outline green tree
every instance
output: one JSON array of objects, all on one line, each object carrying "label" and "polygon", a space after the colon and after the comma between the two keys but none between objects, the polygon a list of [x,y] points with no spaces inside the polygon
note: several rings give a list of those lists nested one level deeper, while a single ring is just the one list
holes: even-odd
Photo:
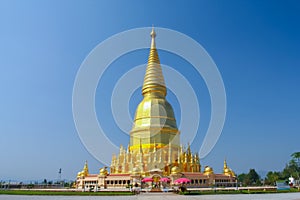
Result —
[{"label": "green tree", "polygon": [[[281,172],[271,172],[273,171],[268,172],[268,173],[265,179],[265,183],[269,185],[271,185],[275,182],[279,180],[286,181],[288,184],[288,178],[291,176],[297,179],[299,179],[300,177],[299,175],[300,171],[300,152],[296,152],[292,154],[291,155],[292,159],[289,162]],[[246,180],[249,182],[252,182],[250,181]]]},{"label": "green tree", "polygon": [[68,188],[72,187],[73,183],[73,181],[68,181],[70,182],[65,182],[64,185],[64,187]]},{"label": "green tree", "polygon": [[300,152],[295,152],[291,155],[292,157],[292,159],[296,162],[297,166],[297,168],[295,172],[296,176],[294,176],[298,178],[296,179],[300,179],[299,175],[300,169]]},{"label": "green tree", "polygon": [[248,174],[243,173],[241,174],[239,174],[238,177],[238,182],[242,183],[243,186],[245,186],[244,182],[247,175]]},{"label": "green tree", "polygon": [[282,173],[278,172],[269,171],[266,176],[265,180],[265,184],[268,185],[275,185],[276,181],[278,181],[280,179],[281,175],[281,174]]},{"label": "green tree", "polygon": [[246,176],[244,180],[245,185],[250,186],[257,186],[261,185],[260,177],[255,170],[256,169],[250,169],[248,174]]},{"label": "green tree", "polygon": [[280,177],[284,180],[287,180],[290,176],[294,176],[292,177],[299,179],[299,167],[295,160],[293,159],[289,162],[290,163],[286,165],[282,172],[282,177]]},{"label": "green tree", "polygon": [[299,168],[300,162],[300,152],[294,152],[291,156],[294,161],[295,159],[295,161],[298,165]]}]

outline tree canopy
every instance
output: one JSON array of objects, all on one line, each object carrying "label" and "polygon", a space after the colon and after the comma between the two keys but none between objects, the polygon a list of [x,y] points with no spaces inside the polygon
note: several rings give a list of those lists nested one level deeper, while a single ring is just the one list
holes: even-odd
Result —
[{"label": "tree canopy", "polygon": [[239,175],[238,178],[238,179],[242,184],[244,186],[257,186],[261,185],[260,177],[256,171],[254,170],[256,169],[250,169],[248,173],[249,174],[244,174],[244,173]]},{"label": "tree canopy", "polygon": [[294,152],[291,156],[293,160],[297,163],[297,164],[299,168],[300,162],[300,152]]},{"label": "tree canopy", "polygon": [[[294,177],[294,178],[299,180],[300,178],[300,152],[296,152],[292,154],[291,155],[291,159],[289,162],[282,171],[269,171],[266,176],[264,182],[267,185],[275,185],[277,180],[278,182],[279,180],[288,182],[289,177]],[[258,186],[262,184],[261,181],[260,177],[255,170],[256,169],[250,169],[248,173],[247,174],[243,173],[238,176],[238,181],[244,186]]]},{"label": "tree canopy", "polygon": [[265,179],[265,184],[269,185],[273,185],[279,180],[283,180],[287,182],[288,182],[288,178],[292,176],[293,177],[296,179],[299,179],[300,165],[300,152],[296,152],[291,155],[292,158],[289,162],[281,172],[269,171]]}]

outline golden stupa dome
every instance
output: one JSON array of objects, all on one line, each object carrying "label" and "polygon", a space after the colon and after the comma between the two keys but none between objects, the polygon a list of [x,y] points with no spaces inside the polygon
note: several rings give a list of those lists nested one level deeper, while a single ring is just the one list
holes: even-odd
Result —
[{"label": "golden stupa dome", "polygon": [[105,168],[101,168],[100,171],[100,175],[107,175],[108,173],[107,169],[104,167]]},{"label": "golden stupa dome", "polygon": [[236,176],[233,170],[231,168],[230,170],[230,176],[235,177]]},{"label": "golden stupa dome", "polygon": [[231,171],[230,169],[226,168],[224,171],[225,174],[228,173],[232,172]]},{"label": "golden stupa dome", "polygon": [[79,177],[84,176],[84,172],[82,171],[80,172],[78,172],[78,176],[81,176]]},{"label": "golden stupa dome", "polygon": [[207,175],[213,174],[214,173],[212,168],[208,166],[206,166],[204,170],[204,174]]},{"label": "golden stupa dome", "polygon": [[235,176],[234,172],[229,168],[225,168],[224,170],[224,174],[228,176]]},{"label": "golden stupa dome", "polygon": [[175,166],[171,168],[171,174],[177,174],[181,172],[181,169],[177,166]]},{"label": "golden stupa dome", "polygon": [[134,126],[132,131],[137,131],[140,129],[151,126],[151,127],[156,126],[159,128],[167,128],[172,129],[175,131],[173,132],[178,132],[173,110],[172,106],[163,98],[144,98],[140,104],[138,106],[136,111],[135,122]]}]

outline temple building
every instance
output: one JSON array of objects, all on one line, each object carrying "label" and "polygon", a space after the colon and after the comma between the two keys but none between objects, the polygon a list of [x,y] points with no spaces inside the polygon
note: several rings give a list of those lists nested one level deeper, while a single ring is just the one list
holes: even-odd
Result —
[{"label": "temple building", "polygon": [[126,149],[121,145],[118,155],[112,155],[112,159],[109,173],[106,167],[100,169],[99,174],[89,174],[87,162],[86,162],[82,171],[78,173],[76,181],[76,187],[80,189],[96,188],[125,187],[131,184],[142,184],[142,178],[152,178],[155,183],[159,183],[161,178],[166,177],[171,180],[168,184],[172,185],[176,179],[183,177],[190,179],[189,186],[193,187],[224,186],[233,186],[236,181],[236,176],[232,170],[227,166],[226,159],[224,162],[223,173],[216,175],[211,167],[205,166],[202,172],[198,153],[192,153],[189,143],[185,149],[180,143],[180,132],[178,129],[172,106],[166,99],[167,91],[155,42],[156,33],[153,28],[151,34],[151,45],[142,91],[143,99],[138,106],[136,110],[133,126],[130,133],[130,140]]}]

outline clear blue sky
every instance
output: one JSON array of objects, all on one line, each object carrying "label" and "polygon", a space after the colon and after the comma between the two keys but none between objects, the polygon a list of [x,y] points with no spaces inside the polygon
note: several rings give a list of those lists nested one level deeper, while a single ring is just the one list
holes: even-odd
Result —
[{"label": "clear blue sky", "polygon": [[[89,161],[90,171],[96,174],[102,165],[88,153],[78,137],[73,120],[72,111],[72,90],[77,71],[84,59],[94,47],[112,35],[133,28],[155,26],[168,28],[179,31],[193,38],[203,46],[215,61],[223,78],[227,95],[227,116],[223,132],[217,144],[211,153],[201,161],[202,166],[211,165],[217,172],[221,172],[224,158],[227,158],[229,166],[239,173],[246,172],[252,167],[258,171],[281,170],[289,160],[292,153],[300,150],[300,95],[299,91],[300,81],[300,1],[237,1],[102,1],[16,1],[8,0],[0,2],[0,89],[1,93],[0,104],[0,180],[13,179],[17,180],[54,179],[58,178],[58,169],[62,168],[62,178],[74,179],[78,171],[82,169],[85,160]],[[149,51],[143,51],[130,55],[114,63],[115,67],[123,65],[130,69],[130,61],[135,60],[134,65],[145,63]],[[166,52],[160,52],[161,62],[171,65],[175,63]],[[181,69],[193,85],[194,76],[188,77],[189,69]],[[114,121],[107,120],[106,127],[115,127]],[[132,115],[137,102],[133,101],[130,106]],[[126,145],[128,141],[123,140],[119,143]],[[138,90],[134,95],[140,98]],[[174,110],[178,107],[174,101]],[[101,94],[100,86],[97,95]],[[111,75],[108,70],[108,80]],[[102,111],[99,104],[98,111]]]}]

